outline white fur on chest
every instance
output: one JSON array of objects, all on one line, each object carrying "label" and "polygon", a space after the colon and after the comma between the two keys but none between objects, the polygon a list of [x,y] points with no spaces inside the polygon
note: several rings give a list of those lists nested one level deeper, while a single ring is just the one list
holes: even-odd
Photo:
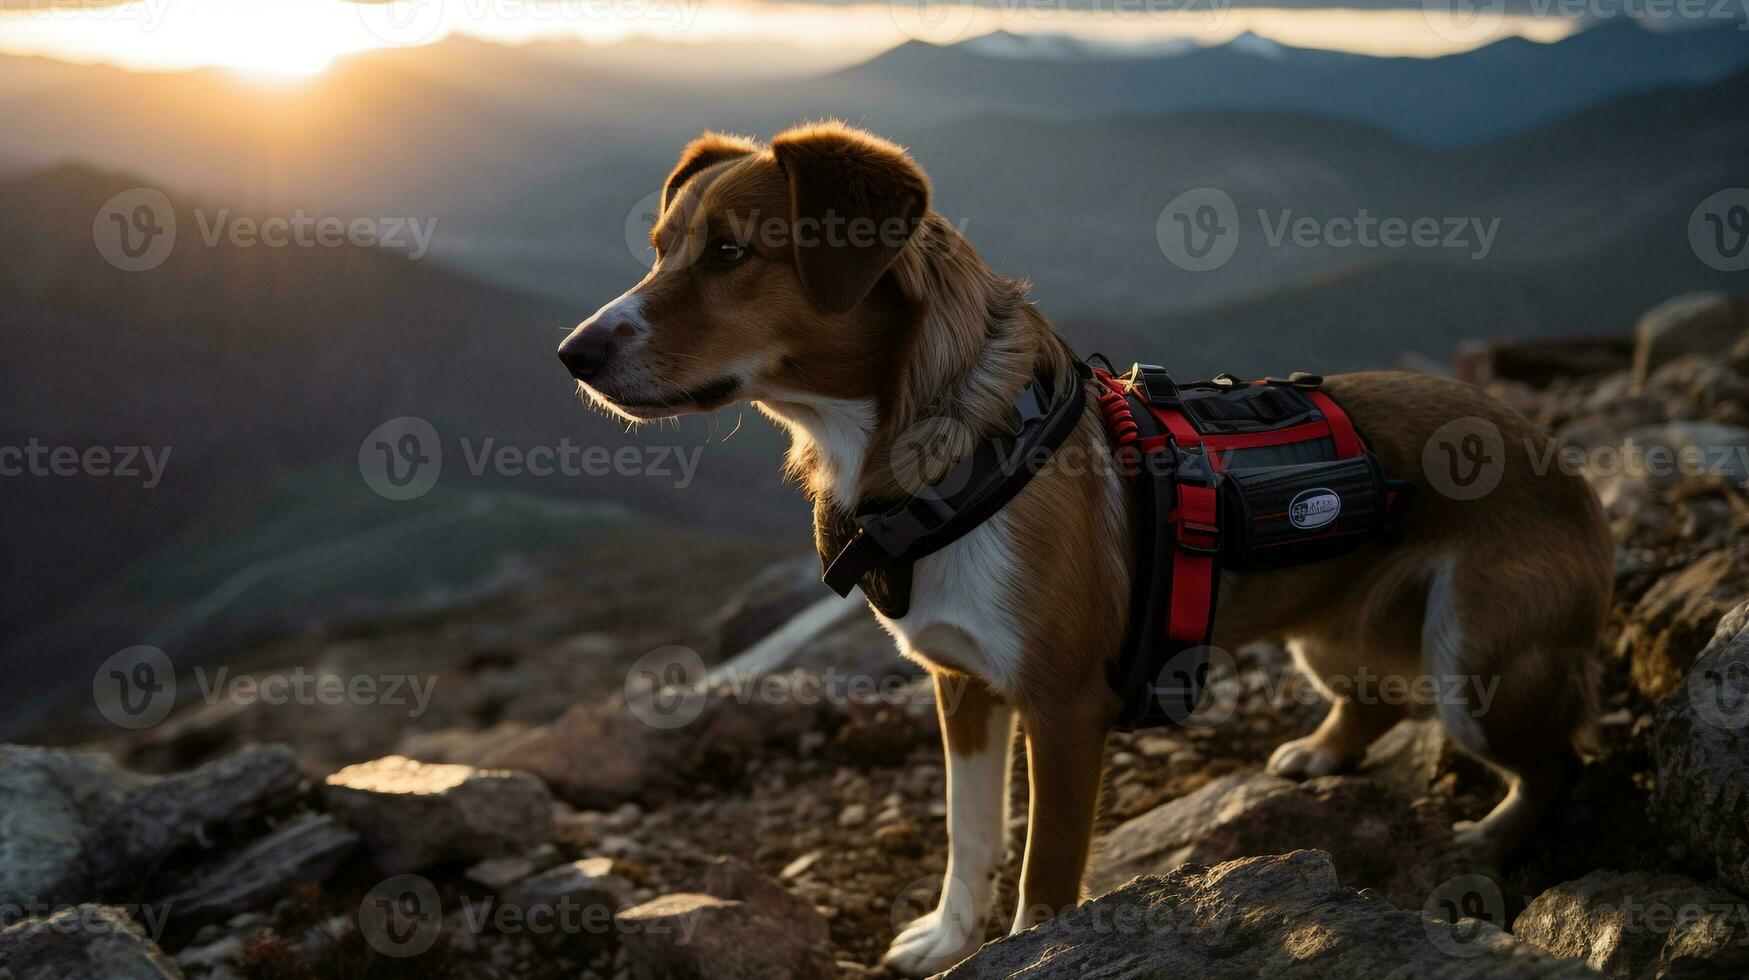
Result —
[{"label": "white fur on chest", "polygon": [[1019,572],[1011,530],[1012,516],[1000,511],[970,533],[914,564],[910,606],[905,616],[893,620],[877,612],[876,616],[895,637],[902,653],[928,659],[929,651],[914,648],[915,639],[931,627],[955,627],[972,640],[974,662],[959,662],[968,652],[955,649],[955,665],[976,674],[998,693],[1011,695],[1017,688],[1023,652],[1019,612],[1015,607]]},{"label": "white fur on chest", "polygon": [[[954,664],[979,676],[999,693],[1013,693],[1020,670],[1022,643],[1016,599],[1019,570],[1011,531],[1012,515],[1001,511],[968,534],[914,564],[910,606],[906,615],[897,620],[875,613],[897,641],[902,654],[928,659],[929,651],[915,647],[916,639],[931,627],[955,627],[973,642],[974,650],[955,649]],[[758,406],[789,429],[798,449],[817,449],[835,502],[854,502],[876,417],[870,403],[783,395]]]}]

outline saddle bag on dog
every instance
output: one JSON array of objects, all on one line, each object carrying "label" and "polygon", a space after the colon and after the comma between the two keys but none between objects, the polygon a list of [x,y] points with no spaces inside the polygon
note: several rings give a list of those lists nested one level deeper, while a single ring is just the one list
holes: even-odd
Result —
[{"label": "saddle bag on dog", "polygon": [[1398,513],[1407,500],[1409,483],[1389,479],[1341,407],[1320,389],[1322,378],[1304,374],[1245,382],[1225,374],[1208,381],[1177,384],[1159,366],[1137,365],[1125,377],[1095,368],[1094,386],[1120,469],[1132,476],[1140,529],[1128,637],[1109,679],[1124,703],[1118,724],[1121,731],[1185,722],[1200,706],[1209,668],[1209,642],[1222,570],[1252,570],[1315,562],[1396,536]]}]

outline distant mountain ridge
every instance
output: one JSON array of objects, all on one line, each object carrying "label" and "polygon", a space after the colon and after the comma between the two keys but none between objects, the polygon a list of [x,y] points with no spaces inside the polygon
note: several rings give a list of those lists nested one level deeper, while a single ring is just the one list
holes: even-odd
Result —
[{"label": "distant mountain ridge", "polygon": [[1121,57],[1121,49],[1014,35],[989,35],[943,47],[915,40],[826,78],[824,97],[884,105],[907,99],[928,99],[933,113],[1021,112],[1032,115],[1153,114],[1216,109],[1313,113],[1379,125],[1407,139],[1431,145],[1460,145],[1507,136],[1617,96],[1669,86],[1705,84],[1749,66],[1749,34],[1733,23],[1675,32],[1653,31],[1627,19],[1606,21],[1549,45],[1511,36],[1476,49],[1436,58],[1380,57],[1287,46],[1249,33],[1222,44]]}]

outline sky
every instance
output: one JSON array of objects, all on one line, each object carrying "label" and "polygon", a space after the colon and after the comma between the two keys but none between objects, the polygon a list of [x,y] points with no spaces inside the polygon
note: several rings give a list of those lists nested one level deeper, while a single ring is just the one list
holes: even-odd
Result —
[{"label": "sky", "polygon": [[209,66],[291,76],[319,72],[338,57],[371,49],[432,43],[455,33],[507,44],[564,38],[604,44],[638,36],[683,43],[741,40],[776,41],[811,49],[832,48],[851,62],[910,38],[949,43],[1000,28],[1019,34],[1062,33],[1105,42],[1143,44],[1185,37],[1198,44],[1219,44],[1248,30],[1288,45],[1420,57],[1448,54],[1515,34],[1546,42],[1571,34],[1577,22],[1563,17],[1493,15],[1480,24],[1438,16],[1446,4],[1469,0],[1428,0],[1403,10],[1233,7],[1228,0],[1105,0],[1095,14],[1075,0],[901,0],[817,2],[802,0],[403,0],[367,4],[326,0],[0,0],[0,53],[106,63],[137,70],[179,70]]}]

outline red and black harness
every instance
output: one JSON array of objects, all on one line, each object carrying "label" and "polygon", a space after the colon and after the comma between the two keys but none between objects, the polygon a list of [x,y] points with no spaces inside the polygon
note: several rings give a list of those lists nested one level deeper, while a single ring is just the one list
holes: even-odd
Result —
[{"label": "red and black harness", "polygon": [[1080,418],[1089,387],[1105,421],[1116,466],[1129,477],[1138,520],[1137,551],[1126,642],[1108,677],[1123,704],[1117,725],[1122,731],[1184,722],[1199,706],[1209,670],[1209,644],[1222,571],[1267,568],[1321,560],[1394,535],[1409,484],[1389,479],[1342,408],[1320,389],[1321,378],[1303,374],[1244,383],[1224,374],[1210,381],[1177,384],[1158,366],[1138,365],[1125,375],[1075,362],[1079,377],[1056,393],[1036,380],[1016,398],[1016,427],[981,445],[945,478],[911,499],[861,507],[851,516],[823,504],[816,508],[816,537],[828,584],[842,596],[859,584],[877,609],[894,619],[909,609],[911,565],[986,521],[1043,467]]}]

